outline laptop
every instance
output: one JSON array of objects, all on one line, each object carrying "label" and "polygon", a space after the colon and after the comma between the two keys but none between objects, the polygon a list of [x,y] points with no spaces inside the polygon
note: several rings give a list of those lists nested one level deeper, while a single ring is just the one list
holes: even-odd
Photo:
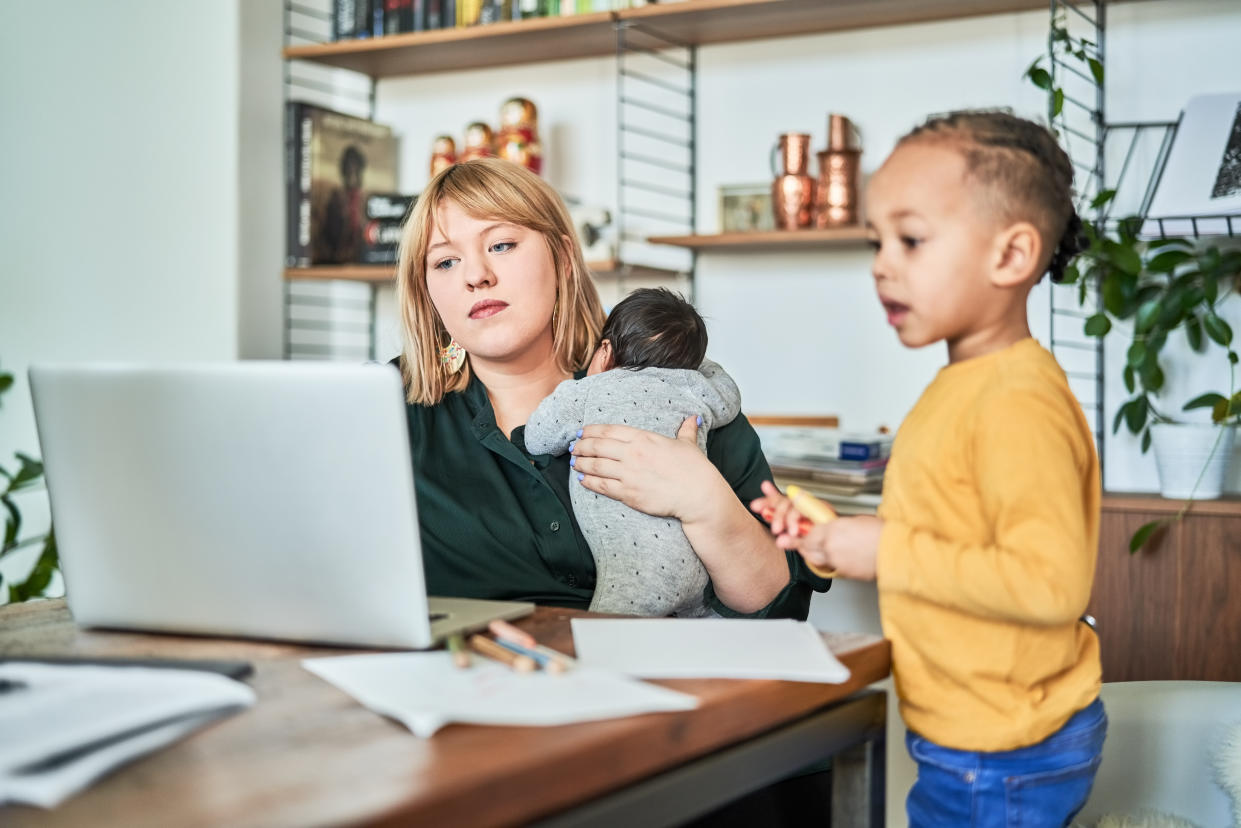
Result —
[{"label": "laptop", "polygon": [[450,634],[484,628],[491,620],[518,618],[533,611],[533,603],[427,597],[402,386],[395,367],[318,362],[241,362],[167,365],[84,364],[30,367],[29,378],[69,608],[79,625],[381,648],[429,648]]}]

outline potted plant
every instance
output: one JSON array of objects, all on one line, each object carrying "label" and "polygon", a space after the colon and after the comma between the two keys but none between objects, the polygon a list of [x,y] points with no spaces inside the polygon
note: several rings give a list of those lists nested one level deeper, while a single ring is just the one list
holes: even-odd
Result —
[{"label": "potted plant", "polygon": [[[19,452],[15,454],[18,465],[17,470],[12,472],[0,465],[0,503],[5,513],[5,527],[3,541],[0,545],[0,560],[27,547],[42,543],[42,550],[32,569],[23,581],[8,584],[9,602],[19,602],[44,595],[58,566],[58,554],[53,530],[44,535],[21,538],[22,515],[16,501],[19,496],[39,490],[43,472],[42,462]],[[0,371],[0,397],[13,386],[14,376],[9,373]],[[0,575],[0,587],[4,578]]]},{"label": "potted plant", "polygon": [[[1130,396],[1119,406],[1112,423],[1113,434],[1123,426],[1140,439],[1143,454],[1154,444],[1163,495],[1188,501],[1173,518],[1144,524],[1131,538],[1130,552],[1139,550],[1161,526],[1183,518],[1194,498],[1219,497],[1241,414],[1241,396],[1236,383],[1237,352],[1233,346],[1233,330],[1219,312],[1220,305],[1241,288],[1241,249],[1226,249],[1202,240],[1176,237],[1140,239],[1141,216],[1109,222],[1106,218],[1116,190],[1104,190],[1089,204],[1097,219],[1084,227],[1088,245],[1066,270],[1064,283],[1076,287],[1079,304],[1085,306],[1090,296],[1098,295],[1101,306],[1084,321],[1084,333],[1100,339],[1123,334],[1129,337],[1121,380]],[[1227,360],[1229,383],[1227,390],[1205,389],[1182,406],[1180,413],[1210,408],[1210,421],[1193,423],[1176,420],[1160,399],[1166,380],[1164,355],[1171,336],[1184,336],[1191,355]],[[1064,60],[1077,60],[1089,73],[1079,72],[1101,90],[1105,74],[1091,41],[1070,36],[1062,15],[1053,20],[1049,41],[1052,52]],[[1039,58],[1027,69],[1026,78],[1048,93],[1048,109],[1053,120],[1062,112],[1065,96]]]}]

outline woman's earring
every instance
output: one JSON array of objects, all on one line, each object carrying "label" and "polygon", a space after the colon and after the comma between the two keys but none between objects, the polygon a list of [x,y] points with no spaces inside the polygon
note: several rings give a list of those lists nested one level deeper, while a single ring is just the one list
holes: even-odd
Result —
[{"label": "woman's earring", "polygon": [[448,345],[440,349],[440,362],[441,366],[447,373],[452,374],[456,373],[460,370],[464,363],[466,355],[465,349],[457,343],[454,338]]}]

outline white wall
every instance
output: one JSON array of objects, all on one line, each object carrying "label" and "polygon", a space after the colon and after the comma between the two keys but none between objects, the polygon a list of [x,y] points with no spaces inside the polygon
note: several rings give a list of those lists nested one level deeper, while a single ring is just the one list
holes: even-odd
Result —
[{"label": "white wall", "polygon": [[[4,192],[0,233],[0,366],[19,377],[0,410],[0,463],[10,467],[13,450],[39,454],[24,372],[31,362],[78,360],[195,360],[280,355],[279,271],[282,254],[280,87],[279,83],[280,5],[278,0],[211,2],[133,0],[116,5],[77,0],[59,6],[51,19],[42,4],[0,3],[0,176]],[[31,533],[47,520],[45,501],[33,495],[27,498]],[[24,573],[22,561],[4,571]]]}]

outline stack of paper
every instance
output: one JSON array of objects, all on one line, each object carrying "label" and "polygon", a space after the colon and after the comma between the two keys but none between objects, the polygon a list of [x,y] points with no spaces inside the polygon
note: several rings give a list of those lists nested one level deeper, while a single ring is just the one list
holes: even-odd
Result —
[{"label": "stack of paper", "polygon": [[254,693],[249,687],[214,673],[177,669],[0,662],[0,803],[19,802],[50,809],[115,767],[165,746],[205,724],[254,704]]},{"label": "stack of paper", "polygon": [[575,619],[571,621],[578,661],[580,665],[648,678],[755,678],[842,684],[849,679],[850,671],[835,658],[816,629],[808,623],[790,620],[704,619]]},{"label": "stack of paper", "polygon": [[473,666],[464,670],[453,665],[449,652],[358,655],[303,660],[306,669],[348,693],[370,709],[400,721],[418,736],[427,737],[450,722],[498,725],[556,725],[662,711],[688,710],[698,706],[695,697],[613,674],[578,666],[564,674],[542,672],[519,673],[491,659],[475,656]]}]

